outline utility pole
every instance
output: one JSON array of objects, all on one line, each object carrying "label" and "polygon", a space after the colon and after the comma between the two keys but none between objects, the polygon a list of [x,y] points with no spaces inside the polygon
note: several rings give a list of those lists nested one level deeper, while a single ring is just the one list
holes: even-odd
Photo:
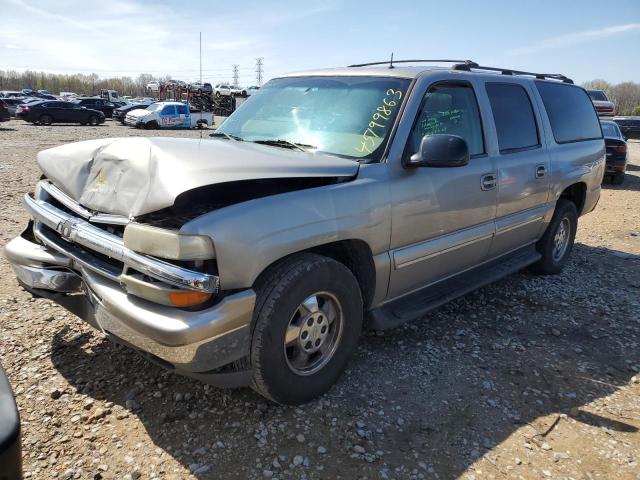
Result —
[{"label": "utility pole", "polygon": [[257,76],[256,76],[258,88],[262,86],[263,72],[263,63],[264,57],[260,57],[256,59],[256,70]]},{"label": "utility pole", "polygon": [[199,36],[199,71],[200,73],[199,78],[201,84],[202,82],[202,34],[200,31]]},{"label": "utility pole", "polygon": [[231,67],[233,67],[233,85],[235,86],[239,86],[239,65],[237,64],[235,64]]}]

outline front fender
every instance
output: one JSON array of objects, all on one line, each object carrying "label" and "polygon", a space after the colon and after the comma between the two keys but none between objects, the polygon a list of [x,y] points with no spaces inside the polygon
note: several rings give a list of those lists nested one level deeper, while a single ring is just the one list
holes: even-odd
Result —
[{"label": "front fender", "polygon": [[290,254],[335,241],[350,239],[358,239],[367,243],[374,255],[388,250],[390,238],[390,200],[385,163],[361,166],[357,179],[352,181],[290,192],[252,200],[223,208],[198,217],[183,226],[180,232],[210,235],[215,246],[221,289],[247,288],[252,286],[259,274],[276,261]]}]

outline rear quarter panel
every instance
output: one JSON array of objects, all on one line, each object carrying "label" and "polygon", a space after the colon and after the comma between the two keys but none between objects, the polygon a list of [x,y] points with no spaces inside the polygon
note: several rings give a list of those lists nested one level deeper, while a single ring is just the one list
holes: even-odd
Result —
[{"label": "rear quarter panel", "polygon": [[[604,139],[599,139],[565,143],[556,143],[548,116],[541,97],[536,87],[531,88],[542,122],[542,128],[544,132],[545,142],[550,158],[550,189],[549,202],[557,202],[564,190],[577,183],[584,183],[586,187],[586,195],[584,205],[580,214],[588,213],[593,210],[599,198],[602,180],[604,174],[606,153]],[[551,219],[552,210],[545,218],[547,224]]]}]

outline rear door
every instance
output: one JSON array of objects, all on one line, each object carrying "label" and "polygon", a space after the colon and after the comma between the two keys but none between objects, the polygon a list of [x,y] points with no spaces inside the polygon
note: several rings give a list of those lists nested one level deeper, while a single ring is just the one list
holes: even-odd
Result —
[{"label": "rear door", "polygon": [[550,163],[547,149],[543,147],[541,120],[533,106],[532,96],[528,82],[517,83],[494,81],[487,81],[485,85],[485,92],[488,98],[495,127],[490,134],[495,134],[498,147],[496,161],[498,173],[498,185],[496,223],[496,233],[490,249],[489,257],[495,257],[513,250],[537,240],[546,214],[549,208],[548,200],[550,183]]}]

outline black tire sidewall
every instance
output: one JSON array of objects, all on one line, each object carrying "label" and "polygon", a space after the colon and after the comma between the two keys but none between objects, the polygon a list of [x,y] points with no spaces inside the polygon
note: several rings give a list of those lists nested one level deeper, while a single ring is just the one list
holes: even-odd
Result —
[{"label": "black tire sidewall", "polygon": [[[559,273],[563,268],[570,256],[573,246],[577,229],[577,221],[578,217],[576,208],[574,203],[568,200],[560,199],[557,204],[557,206],[551,221],[541,240],[537,244],[538,251],[543,255],[538,263],[533,267],[538,273],[547,274],[552,274]],[[568,218],[570,223],[571,229],[569,237],[569,243],[563,256],[557,261],[553,259],[554,237],[561,222],[564,218]]]},{"label": "black tire sidewall", "polygon": [[93,126],[97,125],[98,121],[97,117],[93,115],[88,118],[88,124],[92,126]]},{"label": "black tire sidewall", "polygon": [[39,121],[41,125],[50,125],[52,122],[52,117],[49,115],[44,114],[46,115],[41,115]]},{"label": "black tire sidewall", "polygon": [[[310,262],[307,268],[299,269],[297,274],[275,280],[285,282],[284,289],[272,289],[263,303],[259,300],[257,304],[263,306],[257,316],[252,345],[252,362],[255,368],[258,364],[261,383],[266,387],[268,396],[278,403],[296,404],[308,401],[326,392],[338,379],[345,367],[348,359],[355,347],[361,332],[363,311],[361,293],[356,280],[352,273],[343,265],[330,259],[313,255],[323,260]],[[283,339],[291,317],[300,304],[311,295],[324,290],[334,295],[340,303],[344,320],[342,336],[337,350],[329,362],[319,371],[312,375],[302,376],[291,371],[285,359]]]}]

